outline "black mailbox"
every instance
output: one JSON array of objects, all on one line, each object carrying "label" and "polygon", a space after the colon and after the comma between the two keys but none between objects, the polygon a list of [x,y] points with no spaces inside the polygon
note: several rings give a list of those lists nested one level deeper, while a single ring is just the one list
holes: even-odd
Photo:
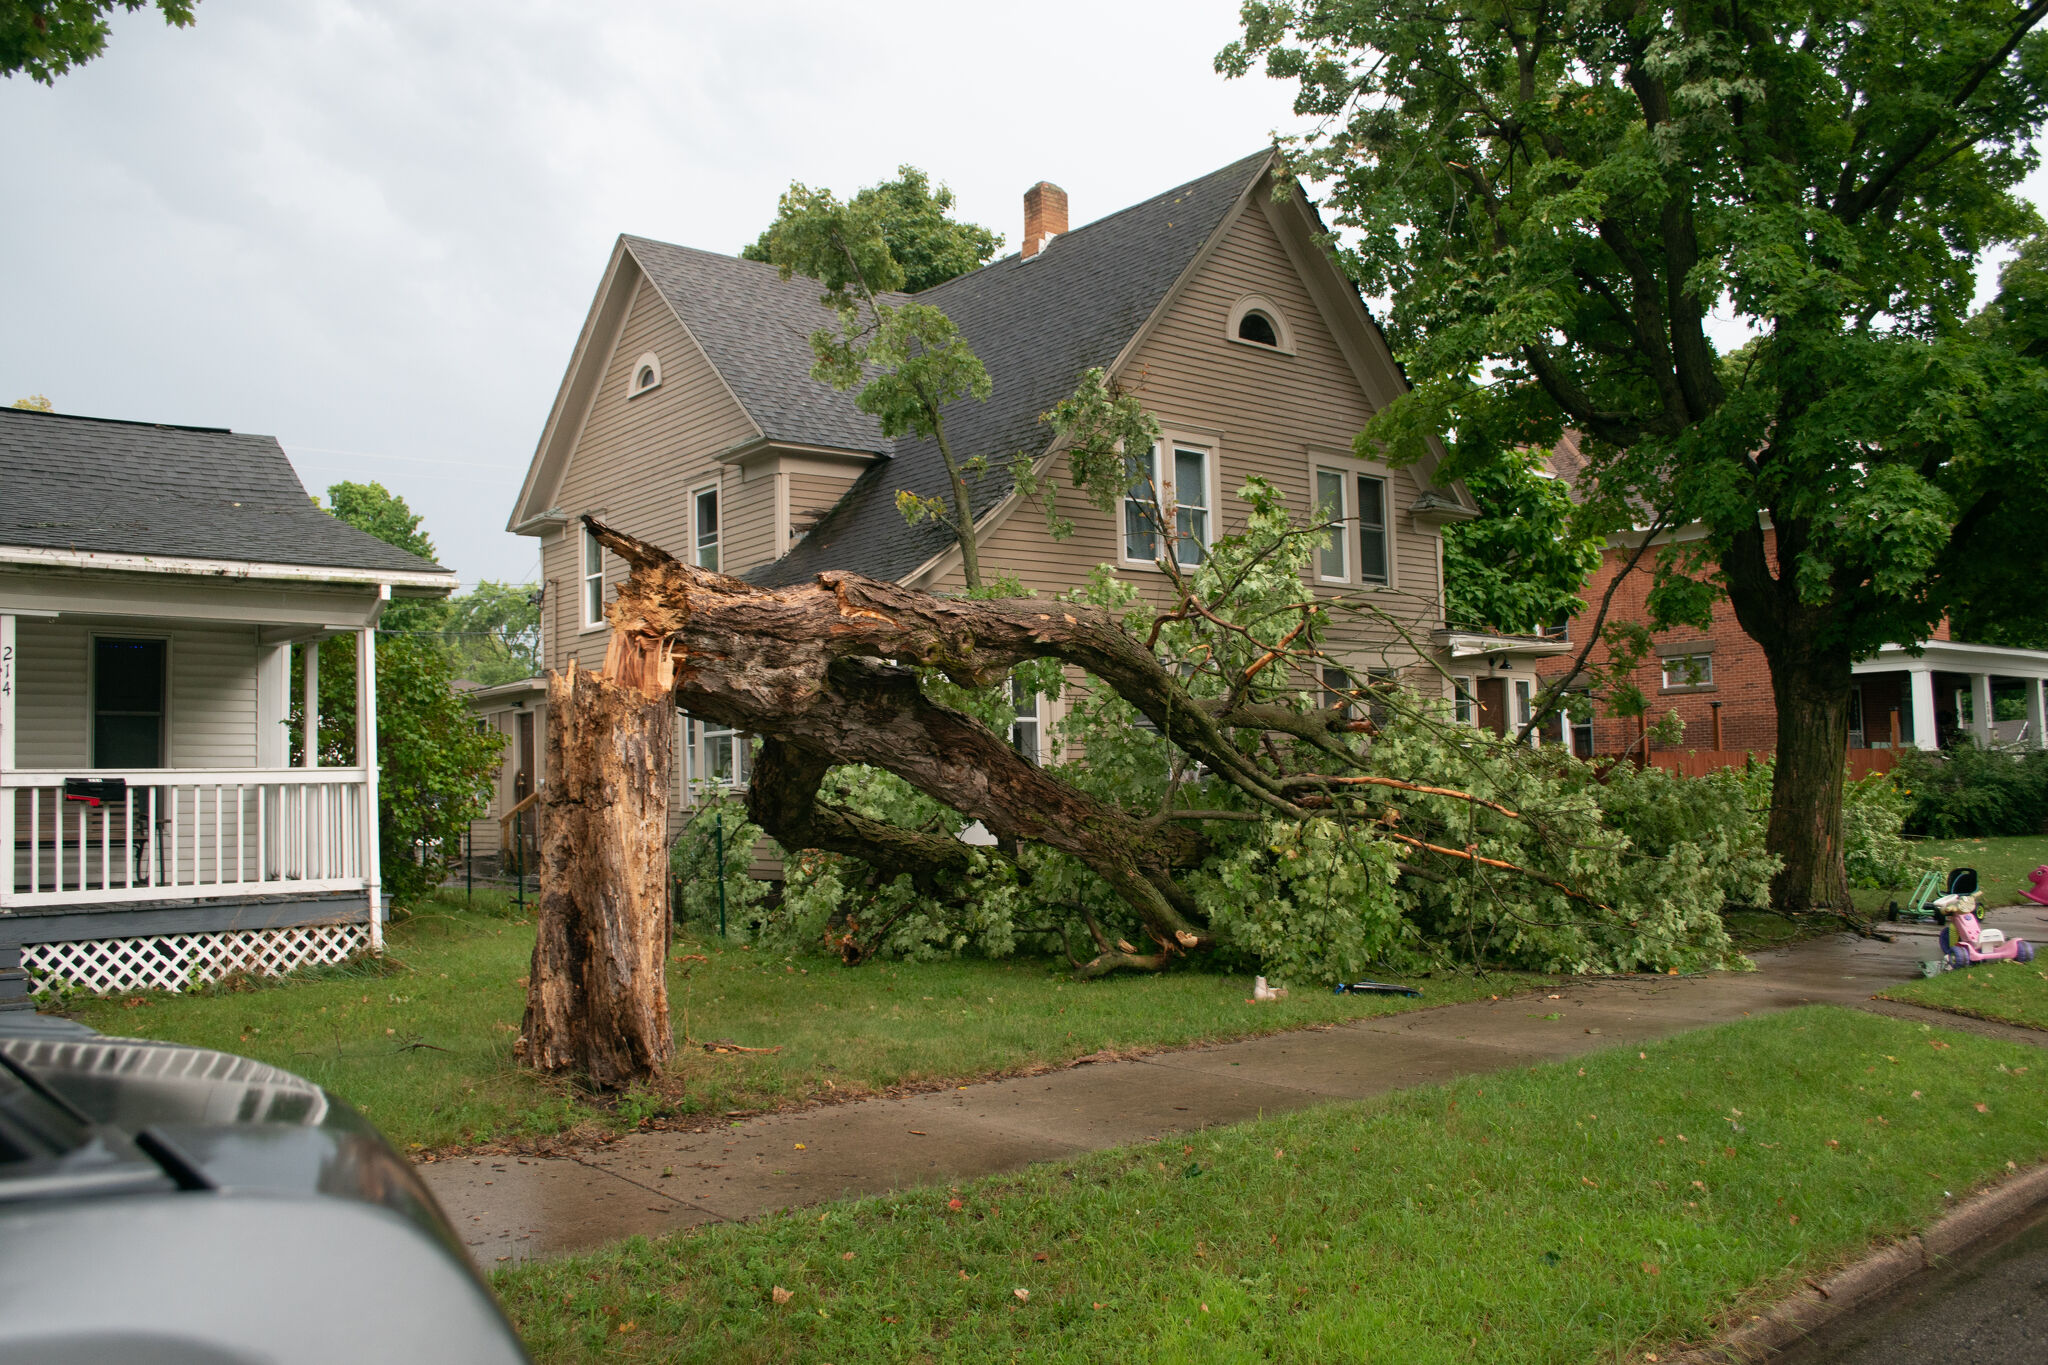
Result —
[{"label": "black mailbox", "polygon": [[64,800],[82,802],[93,807],[109,804],[120,804],[125,802],[127,789],[125,779],[66,778],[64,784]]}]

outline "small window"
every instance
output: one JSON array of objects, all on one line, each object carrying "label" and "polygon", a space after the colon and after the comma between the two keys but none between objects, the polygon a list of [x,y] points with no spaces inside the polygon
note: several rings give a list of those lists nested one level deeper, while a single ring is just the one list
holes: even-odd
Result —
[{"label": "small window", "polygon": [[1533,717],[1533,683],[1524,679],[1517,679],[1514,683],[1516,714],[1516,723],[1518,727],[1527,726]]},{"label": "small window", "polygon": [[1130,480],[1124,502],[1124,558],[1129,561],[1155,564],[1159,558],[1158,533],[1162,521],[1157,473],[1156,446],[1135,455],[1126,455],[1126,470]]},{"label": "small window", "polygon": [[1209,481],[1208,476],[1209,455],[1205,450],[1176,447],[1175,452],[1174,496],[1175,500],[1175,550],[1177,563],[1190,568],[1203,562],[1210,537],[1210,514],[1208,504]]},{"label": "small window", "polygon": [[659,358],[653,352],[644,353],[634,362],[628,387],[628,397],[635,397],[659,386],[661,382],[661,370]]},{"label": "small window", "polygon": [[1662,660],[1662,686],[1666,689],[1692,688],[1710,685],[1713,681],[1712,655],[1707,653],[1669,656]]},{"label": "small window", "polygon": [[1347,551],[1348,534],[1345,528],[1345,477],[1340,471],[1318,468],[1315,472],[1317,501],[1315,515],[1318,523],[1328,527],[1329,542],[1319,553],[1318,575],[1325,580],[1348,582]]},{"label": "small window", "polygon": [[1376,726],[1384,726],[1392,712],[1388,703],[1400,687],[1399,671],[1389,668],[1374,668],[1367,670],[1365,689],[1367,718]]},{"label": "small window", "polygon": [[1357,510],[1360,578],[1364,583],[1385,585],[1389,582],[1388,528],[1386,522],[1386,480],[1362,474],[1357,479]]},{"label": "small window", "polygon": [[1234,342],[1292,356],[1295,349],[1293,337],[1284,313],[1269,299],[1254,295],[1248,295],[1239,299],[1231,308],[1226,317],[1225,336]]},{"label": "small window", "polygon": [[715,487],[698,491],[694,496],[694,513],[695,561],[698,567],[714,571],[720,570],[719,490]]},{"label": "small window", "polygon": [[603,549],[593,532],[586,529],[583,538],[583,560],[582,571],[583,593],[583,626],[591,627],[604,623]]},{"label": "small window", "polygon": [[1324,709],[1342,709],[1348,718],[1351,713],[1351,705],[1355,699],[1348,671],[1340,667],[1324,666],[1320,673],[1322,687],[1321,704]]},{"label": "small window", "polygon": [[698,733],[700,762],[695,775],[699,782],[715,784],[729,789],[746,786],[751,770],[751,742],[745,734],[713,721],[693,721]]},{"label": "small window", "polygon": [[1475,700],[1472,690],[1472,677],[1462,675],[1453,677],[1455,720],[1462,724],[1473,724],[1475,716]]},{"label": "small window", "polygon": [[1042,732],[1041,709],[1041,698],[1036,692],[1030,691],[1020,679],[1012,677],[1009,684],[1010,698],[1016,717],[1011,727],[1010,736],[1012,747],[1029,763],[1036,766],[1042,762],[1041,737]]},{"label": "small window", "polygon": [[164,712],[167,642],[161,639],[130,639],[96,638],[93,642],[93,765],[99,768],[158,768],[164,766]]}]

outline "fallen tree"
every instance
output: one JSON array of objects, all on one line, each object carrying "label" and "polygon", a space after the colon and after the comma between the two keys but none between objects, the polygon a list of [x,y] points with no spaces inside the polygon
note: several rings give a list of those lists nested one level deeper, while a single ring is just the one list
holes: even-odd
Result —
[{"label": "fallen tree", "polygon": [[[1507,746],[1392,687],[1335,681],[1320,639],[1333,615],[1370,606],[1311,596],[1301,574],[1322,530],[1291,525],[1276,490],[1252,481],[1246,532],[1219,540],[1198,570],[1173,576],[1179,598],[1171,611],[1147,612],[1099,581],[1092,599],[947,598],[843,572],[773,591],[689,564],[589,516],[587,528],[632,568],[608,614],[615,632],[607,672],[625,690],[667,692],[692,715],[760,737],[747,799],[749,817],[784,847],[859,863],[869,887],[892,885],[933,904],[1021,894],[1056,938],[1084,929],[1089,949],[1072,955],[1080,975],[1155,968],[1221,947],[1334,973],[1398,946],[1462,932],[1473,957],[1489,946],[1547,965],[1585,969],[1719,959],[1727,948],[1715,916],[1734,862],[1753,873],[1754,849],[1659,870],[1602,821],[1598,799],[1549,759]],[[1021,669],[1087,679],[1083,712],[1103,718],[1086,764],[1041,768],[1020,756],[997,727],[971,714]],[[934,806],[924,819],[899,821],[864,809],[834,774],[889,774]],[[980,821],[996,844],[975,848],[956,836],[965,820]],[[1120,743],[1151,745],[1143,763],[1111,761]],[[1147,762],[1157,777],[1132,789],[1127,772]]]}]

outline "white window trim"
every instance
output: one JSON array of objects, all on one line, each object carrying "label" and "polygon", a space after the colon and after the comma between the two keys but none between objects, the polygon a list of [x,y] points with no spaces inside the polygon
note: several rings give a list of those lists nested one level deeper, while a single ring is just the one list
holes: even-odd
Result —
[{"label": "white window trim", "polygon": [[[1382,463],[1360,460],[1354,457],[1311,452],[1308,463],[1308,496],[1310,514],[1314,512],[1318,469],[1343,474],[1344,514],[1341,533],[1345,538],[1345,578],[1322,577],[1320,562],[1315,567],[1318,583],[1389,592],[1401,590],[1401,581],[1395,481],[1392,471]],[[1350,540],[1358,534],[1356,480],[1361,475],[1379,479],[1385,487],[1384,510],[1388,573],[1386,582],[1366,582],[1361,577],[1361,556],[1350,553]]]},{"label": "white window trim", "polygon": [[[576,542],[577,566],[579,635],[607,628],[609,623],[602,616],[603,596],[605,577],[603,548],[589,529],[585,526]],[[599,585],[598,595],[599,615],[595,621],[588,619],[590,606],[589,585],[594,577]],[[588,553],[594,545],[597,550],[599,567],[595,575],[588,571]]]},{"label": "white window trim", "polygon": [[[1697,690],[1715,686],[1712,649],[1685,653],[1668,655],[1660,657],[1660,690],[1665,692]],[[1695,671],[1689,666],[1693,660],[1704,660],[1704,676],[1690,677],[1683,681],[1672,682],[1672,664],[1685,663],[1688,676]]]},{"label": "white window trim", "polygon": [[1451,676],[1451,698],[1453,705],[1453,713],[1456,723],[1474,726],[1478,726],[1478,705],[1473,675],[1462,674]]},{"label": "white window trim", "polygon": [[[1172,472],[1175,447],[1203,453],[1205,457],[1205,475],[1208,486],[1207,514],[1202,542],[1205,554],[1219,538],[1222,509],[1221,486],[1222,443],[1214,433],[1165,430],[1155,445],[1155,490],[1159,495],[1165,526],[1164,534],[1171,542],[1179,498]],[[1130,559],[1125,531],[1125,507],[1134,499],[1128,491],[1117,503],[1115,533],[1119,568],[1164,572],[1156,561]],[[1184,572],[1196,566],[1180,565]]]},{"label": "white window trim", "polygon": [[[659,388],[662,382],[662,374],[659,356],[653,350],[641,354],[627,371],[626,384],[628,401]],[[653,374],[652,382],[643,386],[637,382],[642,369],[652,368]]]},{"label": "white window trim", "polygon": [[1315,570],[1318,582],[1336,584],[1351,584],[1355,556],[1350,555],[1349,542],[1353,527],[1351,504],[1355,501],[1355,476],[1323,462],[1317,462],[1310,470],[1311,516],[1317,515],[1321,505],[1319,501],[1321,477],[1325,472],[1337,475],[1339,496],[1336,512],[1336,529],[1331,532],[1334,547],[1342,559],[1343,571],[1334,577],[1323,572],[1322,556],[1325,551],[1317,550]]},{"label": "white window trim", "polygon": [[698,524],[698,499],[707,492],[717,496],[719,525],[717,529],[715,544],[719,552],[720,566],[717,572],[724,572],[723,532],[726,516],[722,493],[722,481],[715,481],[693,488],[689,492],[689,506],[688,515],[689,529],[688,562],[693,566],[702,567],[700,560],[700,528]]},{"label": "white window trim", "polygon": [[[1232,343],[1262,353],[1292,356],[1296,354],[1294,335],[1286,314],[1267,298],[1257,295],[1246,295],[1238,300],[1229,311],[1225,327],[1225,338]],[[1255,311],[1264,314],[1273,324],[1278,342],[1277,346],[1269,346],[1242,338],[1237,333],[1245,314]]]}]

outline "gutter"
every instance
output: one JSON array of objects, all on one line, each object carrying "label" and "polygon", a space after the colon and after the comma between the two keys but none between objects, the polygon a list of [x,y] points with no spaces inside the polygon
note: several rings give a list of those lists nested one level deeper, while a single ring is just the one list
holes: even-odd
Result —
[{"label": "gutter", "polygon": [[427,571],[348,569],[343,567],[291,565],[254,561],[236,561],[0,545],[0,566],[53,569],[78,569],[191,576],[196,577],[425,588],[444,592],[453,590],[459,583],[453,570]]}]

